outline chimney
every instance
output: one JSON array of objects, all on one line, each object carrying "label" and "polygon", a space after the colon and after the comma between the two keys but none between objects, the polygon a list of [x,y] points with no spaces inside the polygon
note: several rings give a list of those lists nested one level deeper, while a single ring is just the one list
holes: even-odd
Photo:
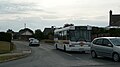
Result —
[{"label": "chimney", "polygon": [[109,26],[113,25],[112,24],[112,10],[110,10],[109,13]]}]

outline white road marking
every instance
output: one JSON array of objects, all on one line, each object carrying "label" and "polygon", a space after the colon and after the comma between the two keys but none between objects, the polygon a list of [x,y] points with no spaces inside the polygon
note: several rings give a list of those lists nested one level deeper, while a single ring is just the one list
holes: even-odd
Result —
[{"label": "white road marking", "polygon": [[76,57],[76,59],[80,60],[82,58]]},{"label": "white road marking", "polygon": [[72,56],[72,54],[65,53],[69,56]]}]

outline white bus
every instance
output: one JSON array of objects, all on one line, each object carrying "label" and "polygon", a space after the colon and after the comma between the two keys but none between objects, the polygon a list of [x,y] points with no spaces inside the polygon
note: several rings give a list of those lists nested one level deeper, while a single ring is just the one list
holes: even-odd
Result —
[{"label": "white bus", "polygon": [[86,26],[71,26],[67,27],[58,29],[55,29],[54,34],[54,38],[55,44],[54,44],[56,49],[61,49],[65,51],[79,51],[83,52],[88,51],[90,50],[90,46],[88,45],[91,45],[87,43],[89,43],[90,40],[91,42],[91,30],[87,28],[89,27]]}]

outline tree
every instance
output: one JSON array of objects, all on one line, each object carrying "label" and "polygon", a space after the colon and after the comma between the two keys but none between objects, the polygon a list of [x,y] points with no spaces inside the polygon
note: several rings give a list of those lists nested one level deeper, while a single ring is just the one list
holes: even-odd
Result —
[{"label": "tree", "polygon": [[110,35],[113,37],[120,37],[120,32],[119,34],[120,30],[119,28],[111,28],[109,31]]},{"label": "tree", "polygon": [[35,30],[35,32],[34,37],[39,40],[42,40],[44,36],[43,37],[43,32],[39,29]]},{"label": "tree", "polygon": [[64,27],[74,26],[74,24],[64,24],[63,28]]},{"label": "tree", "polygon": [[9,29],[8,28],[7,33],[13,33],[15,32],[11,29]]},{"label": "tree", "polygon": [[12,36],[10,33],[0,32],[0,41],[4,41],[11,42]]}]

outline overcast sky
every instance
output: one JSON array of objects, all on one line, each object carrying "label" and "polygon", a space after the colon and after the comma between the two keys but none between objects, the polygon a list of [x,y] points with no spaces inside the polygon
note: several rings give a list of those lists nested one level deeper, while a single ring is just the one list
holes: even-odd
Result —
[{"label": "overcast sky", "polygon": [[31,29],[34,30],[39,29],[43,30],[45,27],[49,27],[53,26],[60,27],[64,25],[66,23],[73,23],[73,24],[78,26],[79,25],[83,25],[100,26],[108,26],[109,24],[109,10],[112,10],[114,14],[119,13],[120,13],[120,0],[0,0],[0,31],[6,31],[8,29],[12,29],[14,31],[18,31],[23,28],[24,28],[24,23],[26,23],[26,26]]}]

